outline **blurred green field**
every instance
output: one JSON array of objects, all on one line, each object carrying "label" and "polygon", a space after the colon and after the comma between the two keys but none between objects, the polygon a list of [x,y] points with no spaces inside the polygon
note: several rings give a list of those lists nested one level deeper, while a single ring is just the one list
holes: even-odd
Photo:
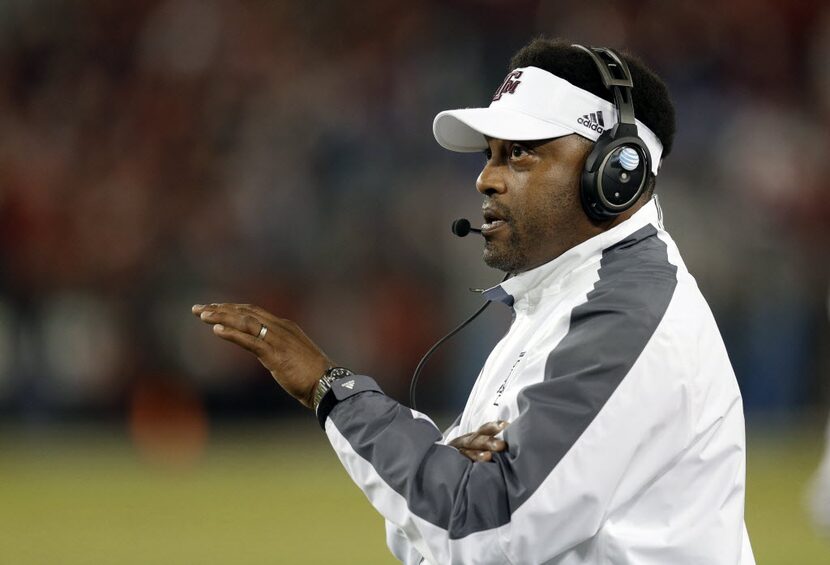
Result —
[{"label": "blurred green field", "polygon": [[[318,429],[306,421],[275,423],[252,428],[215,431],[205,455],[196,466],[174,469],[142,460],[123,433],[77,430],[46,436],[6,431],[0,435],[0,564],[234,564],[395,563],[385,548],[382,522],[343,471]],[[801,506],[804,485],[819,460],[821,439],[816,434],[806,438],[754,439],[750,444],[747,520],[758,564],[830,564],[830,541],[821,540],[812,532]]]}]

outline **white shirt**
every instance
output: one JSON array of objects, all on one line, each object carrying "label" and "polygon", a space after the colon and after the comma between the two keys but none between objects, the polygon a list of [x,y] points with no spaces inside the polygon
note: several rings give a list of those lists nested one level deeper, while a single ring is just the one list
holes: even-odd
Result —
[{"label": "white shirt", "polygon": [[[657,203],[652,201],[623,223],[575,247],[548,263],[510,279],[484,294],[511,306],[515,316],[508,332],[488,357],[458,422],[443,437],[428,418],[384,396],[370,378],[358,375],[349,387],[334,387],[338,399],[325,424],[327,435],[349,474],[387,520],[387,539],[391,550],[403,563],[530,564],[746,565],[755,563],[744,524],[745,456],[744,422],[740,392],[712,314],[662,224]],[[509,448],[489,462],[472,462],[445,443],[494,419],[511,422],[503,434]]]}]

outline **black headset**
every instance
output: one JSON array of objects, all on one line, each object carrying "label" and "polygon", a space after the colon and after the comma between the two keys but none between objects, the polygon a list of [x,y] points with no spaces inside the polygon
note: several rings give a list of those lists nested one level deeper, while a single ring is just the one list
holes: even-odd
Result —
[{"label": "black headset", "polygon": [[[612,49],[601,47],[587,47],[575,44],[571,46],[586,52],[596,64],[605,87],[613,91],[618,120],[613,128],[603,130],[587,159],[581,178],[581,200],[587,215],[596,220],[606,220],[614,218],[634,205],[643,193],[651,166],[651,155],[646,145],[638,135],[632,98],[633,83],[627,63]],[[589,115],[585,124],[595,130],[602,126],[603,120]]]}]

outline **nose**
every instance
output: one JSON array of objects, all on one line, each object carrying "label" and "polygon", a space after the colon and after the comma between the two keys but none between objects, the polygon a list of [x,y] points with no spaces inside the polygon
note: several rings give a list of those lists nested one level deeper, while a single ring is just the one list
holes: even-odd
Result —
[{"label": "nose", "polygon": [[485,165],[478,177],[476,183],[476,187],[477,191],[484,195],[503,194],[506,190],[506,186],[504,178],[504,166],[494,162],[491,158]]}]

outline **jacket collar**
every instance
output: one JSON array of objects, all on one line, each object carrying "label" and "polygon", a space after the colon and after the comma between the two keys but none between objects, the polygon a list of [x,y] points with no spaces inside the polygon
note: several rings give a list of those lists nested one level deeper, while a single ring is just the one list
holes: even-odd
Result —
[{"label": "jacket collar", "polygon": [[598,263],[601,259],[604,250],[612,246],[639,229],[650,224],[662,230],[662,215],[656,195],[631,217],[618,225],[575,246],[556,258],[531,270],[523,272],[485,291],[482,296],[489,301],[500,302],[517,309],[522,309],[530,303],[534,303],[549,290],[557,291],[568,275],[584,267]]}]

